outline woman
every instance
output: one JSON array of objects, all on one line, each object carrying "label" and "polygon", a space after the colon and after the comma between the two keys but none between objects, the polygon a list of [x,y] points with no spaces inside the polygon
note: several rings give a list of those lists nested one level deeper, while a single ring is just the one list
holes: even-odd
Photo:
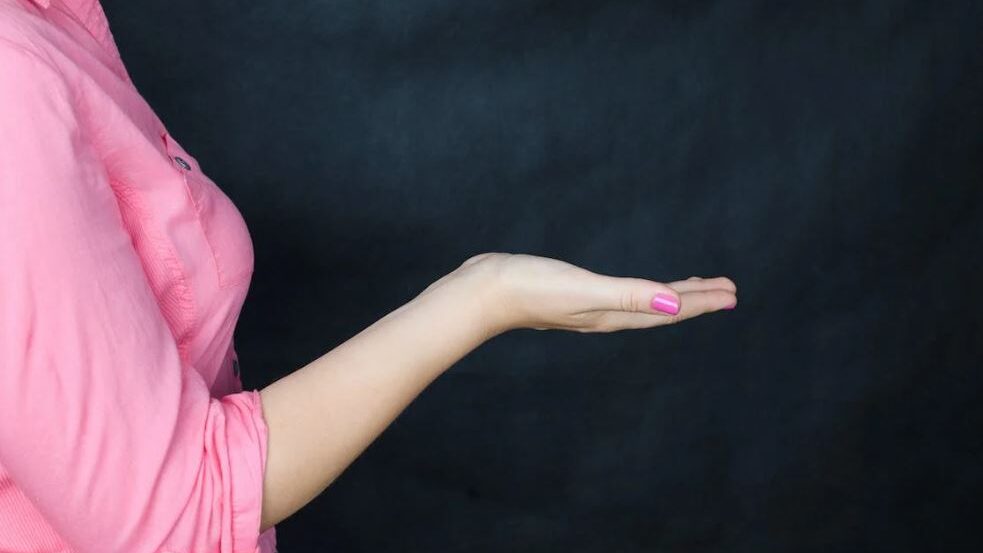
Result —
[{"label": "woman", "polygon": [[135,88],[122,64],[99,0],[0,0],[0,222],[0,519],[0,551],[171,553],[267,553],[275,551],[275,525],[319,495],[429,383],[481,343],[513,328],[605,332],[661,326],[736,305],[736,287],[727,277],[666,282],[602,275],[557,260],[520,254],[486,253],[471,257],[416,296],[337,348],[261,390],[242,390],[232,336],[253,272],[253,246],[241,214],[160,121]]}]

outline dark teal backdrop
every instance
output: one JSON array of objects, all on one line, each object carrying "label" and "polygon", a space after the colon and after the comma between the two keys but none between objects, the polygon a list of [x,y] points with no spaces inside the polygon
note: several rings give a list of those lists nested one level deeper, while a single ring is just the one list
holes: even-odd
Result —
[{"label": "dark teal backdrop", "polygon": [[255,242],[256,270],[236,337],[246,387],[262,387],[344,341],[477,252],[511,251],[556,257],[607,274],[667,280],[725,274],[740,285],[739,308],[667,328],[599,335],[521,330],[495,338],[444,374],[315,502],[277,527],[282,552],[574,551],[578,552],[981,551],[983,542],[974,512],[983,494],[981,276],[983,156],[983,2],[892,2],[415,0],[333,1],[104,0],[113,31],[136,84],[176,136],[242,210]]}]

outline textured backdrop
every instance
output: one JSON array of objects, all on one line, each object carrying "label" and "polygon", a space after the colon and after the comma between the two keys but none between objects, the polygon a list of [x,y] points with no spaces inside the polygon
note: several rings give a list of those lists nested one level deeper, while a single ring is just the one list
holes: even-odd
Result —
[{"label": "textured backdrop", "polygon": [[599,335],[523,330],[500,336],[466,357],[425,391],[342,476],[313,503],[277,527],[281,552],[619,551],[980,551],[983,543],[973,511],[983,496],[981,274],[983,159],[983,2],[893,2],[380,0],[103,0],[117,41],[135,82],[171,130],[241,209],[254,240],[257,267],[236,337],[246,388],[262,387],[350,338],[476,252],[509,251],[556,257],[598,272],[663,280],[726,274],[739,284],[739,307],[674,327]]}]

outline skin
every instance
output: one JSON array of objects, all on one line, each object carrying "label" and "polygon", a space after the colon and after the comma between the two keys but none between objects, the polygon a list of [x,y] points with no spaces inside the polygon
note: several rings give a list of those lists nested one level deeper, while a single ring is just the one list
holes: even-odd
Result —
[{"label": "skin", "polygon": [[[675,323],[736,305],[736,286],[728,277],[694,278],[666,283],[639,278],[602,275],[556,259],[520,254],[492,252],[473,256],[402,305],[333,350],[260,390],[269,433],[261,522],[261,532],[292,515],[323,492],[427,386],[451,366],[486,341],[509,330],[523,328],[567,330],[586,333],[648,328]],[[679,301],[679,313],[671,315],[654,310],[648,303],[656,293],[668,294]]]}]

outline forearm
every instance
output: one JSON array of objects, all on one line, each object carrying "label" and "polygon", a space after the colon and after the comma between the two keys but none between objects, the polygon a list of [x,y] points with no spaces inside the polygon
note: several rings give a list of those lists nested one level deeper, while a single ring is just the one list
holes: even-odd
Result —
[{"label": "forearm", "polygon": [[263,531],[294,513],[317,496],[360,455],[375,438],[434,380],[456,362],[495,334],[483,321],[481,283],[469,278],[453,278],[432,286],[409,302],[388,314],[347,341],[307,365],[260,390],[269,433],[261,527]]}]

